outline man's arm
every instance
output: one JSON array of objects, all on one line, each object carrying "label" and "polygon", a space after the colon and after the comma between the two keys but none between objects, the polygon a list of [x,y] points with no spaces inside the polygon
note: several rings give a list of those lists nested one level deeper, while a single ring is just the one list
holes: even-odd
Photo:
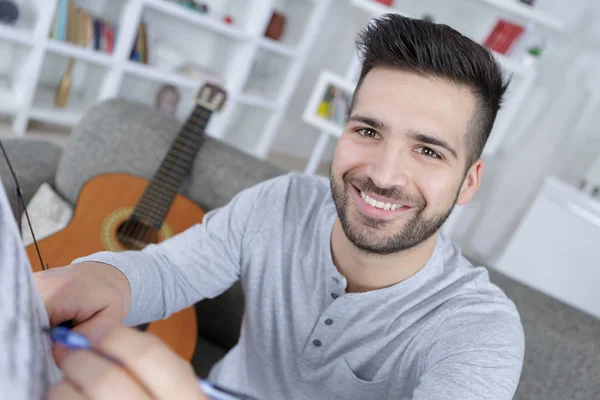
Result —
[{"label": "man's arm", "polygon": [[424,367],[425,371],[413,393],[412,400],[447,399],[480,400],[484,399],[505,400],[512,399],[519,383],[524,355],[524,335],[520,319],[515,309],[507,305],[492,305],[483,301],[464,305],[453,313],[441,324],[428,349],[428,356]]},{"label": "man's arm", "polygon": [[255,236],[261,225],[252,222],[255,208],[262,207],[259,200],[264,189],[274,183],[272,179],[242,191],[225,206],[206,213],[202,223],[193,226],[187,230],[159,244],[146,246],[142,251],[102,252],[78,259],[73,262],[94,261],[109,264],[120,270],[127,278],[131,286],[131,305],[124,323],[130,325],[135,325],[158,319],[166,318],[173,313],[191,305],[204,298],[212,298],[223,292],[240,278],[243,253]]}]

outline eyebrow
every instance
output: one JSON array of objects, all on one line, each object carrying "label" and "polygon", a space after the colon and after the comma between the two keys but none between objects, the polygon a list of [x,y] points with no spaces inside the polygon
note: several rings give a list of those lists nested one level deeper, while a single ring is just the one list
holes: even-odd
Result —
[{"label": "eyebrow", "polygon": [[408,139],[416,140],[423,143],[432,145],[440,147],[445,149],[452,154],[455,159],[458,159],[458,155],[456,150],[446,141],[438,137],[428,134],[423,133],[418,131],[409,131],[407,134]]},{"label": "eyebrow", "polygon": [[370,126],[380,131],[385,131],[387,130],[387,126],[381,121],[375,118],[368,117],[359,115],[353,115],[348,118],[348,122],[354,121],[356,122],[360,122]]}]

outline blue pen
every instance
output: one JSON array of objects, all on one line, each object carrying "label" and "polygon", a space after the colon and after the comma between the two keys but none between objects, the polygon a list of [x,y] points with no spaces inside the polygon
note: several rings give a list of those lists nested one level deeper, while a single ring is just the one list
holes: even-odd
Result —
[{"label": "blue pen", "polygon": [[[89,339],[83,335],[73,331],[64,326],[56,326],[52,328],[45,328],[44,331],[50,334],[50,337],[53,342],[58,343],[72,350],[83,349],[93,350]],[[250,396],[232,391],[215,384],[205,379],[199,378],[199,384],[204,393],[208,396],[210,400],[257,400]],[[106,357],[111,358],[103,354]],[[112,360],[117,362],[117,360]]]}]

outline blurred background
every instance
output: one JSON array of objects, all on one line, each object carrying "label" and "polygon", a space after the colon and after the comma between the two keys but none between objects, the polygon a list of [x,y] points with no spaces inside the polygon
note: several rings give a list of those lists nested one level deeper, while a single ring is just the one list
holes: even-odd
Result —
[{"label": "blurred background", "polygon": [[470,205],[456,208],[444,229],[472,260],[495,269],[590,314],[600,318],[600,133],[600,85],[598,73],[600,45],[600,3],[592,0],[211,0],[200,1],[184,0],[16,0],[0,2],[0,136],[42,137],[63,144],[86,110],[99,101],[117,97],[146,103],[184,122],[194,105],[193,96],[200,82],[208,80],[225,86],[229,98],[224,108],[209,123],[208,134],[256,158],[267,160],[288,170],[327,175],[345,111],[360,70],[353,41],[369,19],[390,11],[447,24],[491,49],[513,80],[484,155],[486,161],[482,188]]}]

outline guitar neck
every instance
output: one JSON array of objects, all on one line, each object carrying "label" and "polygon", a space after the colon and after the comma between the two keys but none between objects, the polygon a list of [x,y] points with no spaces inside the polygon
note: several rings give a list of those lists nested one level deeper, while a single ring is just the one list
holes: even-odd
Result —
[{"label": "guitar neck", "polygon": [[202,144],[206,127],[211,115],[212,111],[203,106],[198,104],[189,117],[162,162],[160,167],[147,187],[133,213],[134,218],[145,221],[156,229],[161,227],[176,195],[179,191],[184,177],[191,169],[194,160]]}]

